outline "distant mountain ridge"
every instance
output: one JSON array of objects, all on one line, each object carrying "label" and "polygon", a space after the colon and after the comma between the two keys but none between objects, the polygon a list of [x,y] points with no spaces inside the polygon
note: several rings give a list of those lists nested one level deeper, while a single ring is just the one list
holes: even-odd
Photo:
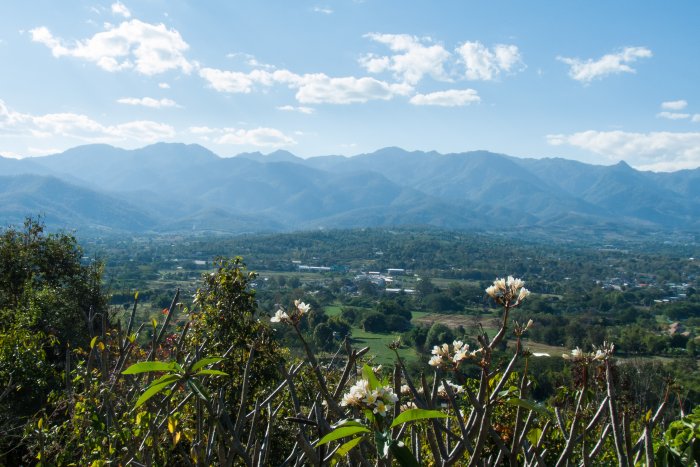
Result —
[{"label": "distant mountain ridge", "polygon": [[57,227],[104,232],[159,233],[193,231],[233,232],[278,231],[303,229],[425,225],[463,229],[537,228],[542,230],[586,228],[700,231],[700,169],[666,173],[639,172],[623,162],[613,166],[599,166],[563,159],[524,159],[482,151],[448,154],[405,150],[393,147],[351,157],[325,156],[303,159],[283,150],[269,154],[247,153],[225,159],[198,145],[160,143],[132,151],[105,145],[80,146],[52,156],[17,160],[0,158],[0,224],[18,223],[26,215],[44,214],[47,224]]}]

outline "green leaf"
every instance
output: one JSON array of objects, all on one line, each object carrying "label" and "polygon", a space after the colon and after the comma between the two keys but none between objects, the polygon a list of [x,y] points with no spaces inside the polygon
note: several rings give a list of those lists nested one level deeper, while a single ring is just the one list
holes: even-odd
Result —
[{"label": "green leaf", "polygon": [[338,456],[343,457],[358,444],[363,440],[363,437],[356,437],[345,443],[339,447],[335,454]]},{"label": "green leaf", "polygon": [[315,447],[349,436],[360,433],[367,433],[371,431],[363,426],[343,426],[335,429],[326,435],[317,442]]},{"label": "green leaf", "polygon": [[330,426],[334,429],[345,426],[365,426],[365,425],[358,421],[353,419],[345,419],[338,422]]},{"label": "green leaf", "polygon": [[552,419],[553,417],[552,413],[548,409],[543,406],[528,400],[516,398],[513,398],[506,401],[508,404],[518,406],[532,411],[549,418]]},{"label": "green leaf", "polygon": [[199,369],[214,363],[217,363],[225,359],[222,357],[208,357],[202,359],[198,361],[192,365],[191,370],[193,372],[198,370]]},{"label": "green leaf", "polygon": [[155,381],[150,385],[144,393],[140,396],[135,405],[134,408],[138,408],[146,402],[151,398],[159,393],[178,380],[179,380],[179,375],[166,375],[166,376]]},{"label": "green leaf", "polygon": [[447,415],[440,411],[436,410],[414,409],[410,409],[403,412],[396,417],[393,421],[390,427],[392,428],[401,424],[425,419],[447,418]]},{"label": "green leaf", "polygon": [[205,389],[195,380],[189,379],[188,378],[187,383],[188,387],[202,400],[209,401],[209,396]]},{"label": "green leaf", "polygon": [[369,384],[370,389],[377,389],[380,385],[371,367],[366,364],[363,367],[362,372],[363,378],[367,380]]},{"label": "green leaf", "polygon": [[532,428],[527,434],[527,439],[530,443],[532,446],[536,446],[542,434],[542,430],[539,428]]},{"label": "green leaf", "polygon": [[172,371],[176,369],[175,365],[171,362],[140,362],[135,364],[134,364],[122,372],[122,374],[135,374],[147,372],[166,371]]},{"label": "green leaf", "polygon": [[90,343],[90,348],[93,349],[97,341],[98,337],[99,336],[94,336],[96,337],[93,337]]},{"label": "green leaf", "polygon": [[399,441],[400,442],[391,442],[390,449],[395,458],[402,467],[419,467],[419,465],[412,453],[404,443]]},{"label": "green leaf", "polygon": [[210,369],[204,369],[195,374],[194,376],[214,375],[223,376],[230,376],[226,373],[222,371]]}]

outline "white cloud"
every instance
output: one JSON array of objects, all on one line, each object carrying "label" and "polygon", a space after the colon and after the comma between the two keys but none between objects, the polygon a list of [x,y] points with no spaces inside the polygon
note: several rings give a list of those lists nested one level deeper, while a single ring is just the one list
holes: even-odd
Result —
[{"label": "white cloud", "polygon": [[123,16],[124,18],[128,18],[132,16],[128,8],[122,3],[118,1],[111,5],[111,10],[113,14]]},{"label": "white cloud", "polygon": [[253,55],[251,54],[240,52],[233,52],[226,55],[227,58],[236,59],[242,59],[243,63],[252,68],[259,69],[272,70],[276,69],[276,66],[269,64],[261,62]]},{"label": "white cloud", "polygon": [[188,131],[193,134],[201,135],[205,135],[215,133],[217,132],[217,129],[204,126],[194,126],[188,128]]},{"label": "white cloud", "polygon": [[162,83],[158,83],[158,87],[162,89],[170,89],[170,85],[169,84],[165,82],[160,82]]},{"label": "white cloud", "polygon": [[142,98],[121,98],[117,100],[118,103],[130,105],[150,107],[151,108],[178,107],[180,106],[174,101],[170,99],[165,98],[159,99],[148,97]]},{"label": "white cloud", "polygon": [[644,47],[625,47],[619,53],[607,54],[597,60],[590,59],[584,60],[577,58],[561,57],[560,55],[557,59],[570,66],[569,76],[573,79],[587,84],[596,79],[599,79],[612,74],[627,73],[636,73],[636,70],[629,65],[640,59],[652,57],[652,51]]},{"label": "white cloud", "polygon": [[495,45],[490,49],[478,41],[464,43],[456,49],[465,67],[465,77],[470,80],[481,80],[488,81],[498,78],[501,73],[514,73],[523,70],[525,66],[517,46],[505,44],[499,44]]},{"label": "white cloud", "polygon": [[555,146],[568,145],[584,149],[600,155],[610,161],[624,159],[632,165],[643,170],[668,171],[700,167],[700,132],[686,132],[682,133],[668,132],[637,133],[618,131],[595,131],[591,130],[565,135],[547,135],[548,143]]},{"label": "white cloud", "polygon": [[34,115],[17,112],[8,108],[2,100],[0,100],[0,135],[9,135],[15,137],[43,138],[58,137],[66,137],[89,142],[115,142],[124,141],[151,142],[174,137],[176,131],[169,125],[151,121],[134,121],[113,125],[107,125],[100,123],[85,115],[73,113],[53,113],[41,115]]},{"label": "white cloud", "polygon": [[278,110],[296,112],[307,114],[310,114],[314,112],[314,109],[309,107],[300,106],[296,107],[291,105],[283,105],[285,106],[281,106],[277,107]]},{"label": "white cloud", "polygon": [[692,122],[696,123],[700,122],[700,114],[694,114],[691,120]]},{"label": "white cloud", "polygon": [[425,75],[429,75],[438,80],[449,81],[447,74],[445,73],[444,64],[452,55],[440,44],[432,44],[431,38],[421,38],[405,34],[387,34],[371,33],[364,36],[387,46],[396,54],[389,56],[379,56],[372,54],[366,55],[360,59],[360,63],[369,73],[379,73],[390,70],[398,79],[413,85],[419,82]]},{"label": "white cloud", "polygon": [[687,119],[691,117],[691,115],[687,113],[670,112],[666,111],[662,111],[657,114],[657,117],[662,118],[673,120]]},{"label": "white cloud", "polygon": [[340,104],[364,103],[370,100],[388,100],[398,95],[406,95],[412,91],[412,86],[405,84],[393,84],[367,77],[358,78],[352,77],[331,78],[324,74],[303,75],[296,97],[298,101],[305,104],[319,104],[323,103]]},{"label": "white cloud", "polygon": [[456,90],[452,90],[442,91],[425,94],[417,94],[410,99],[410,103],[417,105],[429,105],[453,107],[456,106],[463,106],[480,102],[480,98],[474,89]]},{"label": "white cloud", "polygon": [[329,15],[333,13],[333,10],[327,7],[320,7],[316,6],[318,7],[314,7],[313,10],[315,12],[324,14]]},{"label": "white cloud", "polygon": [[90,38],[77,41],[73,44],[68,44],[60,38],[56,38],[46,27],[37,27],[30,31],[33,41],[43,44],[51,49],[53,55],[58,58],[65,56],[72,57],[96,63],[100,68],[112,72],[132,69],[144,75],[154,75],[178,69],[188,74],[194,66],[185,58],[184,53],[189,47],[176,30],[167,28],[164,24],[150,24],[134,19],[96,34]]},{"label": "white cloud", "polygon": [[673,101],[668,101],[662,102],[661,107],[662,109],[669,110],[674,110],[676,111],[684,109],[688,105],[687,101],[683,100],[677,100]]},{"label": "white cloud", "polygon": [[201,139],[223,145],[253,146],[260,147],[280,147],[294,145],[298,143],[292,138],[286,135],[281,131],[273,128],[259,127],[251,130],[236,128],[215,128],[204,126],[195,126],[188,128],[189,132],[200,137]]},{"label": "white cloud", "polygon": [[210,68],[203,68],[199,70],[199,75],[208,82],[210,87],[220,92],[235,93],[251,93],[256,86],[270,87],[276,84],[285,85],[297,90],[296,99],[303,104],[313,104],[328,103],[339,104],[360,103],[378,99],[388,100],[397,95],[405,95],[411,92],[412,87],[405,84],[393,84],[367,77],[358,78],[354,77],[346,77],[332,78],[322,73],[298,75],[288,70],[276,70],[271,72],[264,70],[254,70],[250,72],[229,71]]}]

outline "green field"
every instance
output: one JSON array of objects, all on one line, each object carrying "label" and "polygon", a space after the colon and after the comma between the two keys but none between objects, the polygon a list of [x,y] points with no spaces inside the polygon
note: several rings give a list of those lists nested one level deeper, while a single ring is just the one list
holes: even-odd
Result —
[{"label": "green field", "polygon": [[[367,355],[374,357],[373,363],[386,365],[395,362],[395,357],[394,352],[387,347],[401,336],[398,334],[380,334],[368,332],[358,328],[352,327],[352,335],[353,345],[358,348],[370,347],[370,349]],[[403,348],[399,350],[399,354],[405,361],[413,361],[419,359],[415,350],[408,348]]]}]

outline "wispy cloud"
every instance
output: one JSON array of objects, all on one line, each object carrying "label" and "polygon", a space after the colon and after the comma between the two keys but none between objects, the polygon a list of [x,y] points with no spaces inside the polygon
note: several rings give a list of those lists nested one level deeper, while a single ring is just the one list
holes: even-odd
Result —
[{"label": "wispy cloud", "polygon": [[277,84],[284,85],[297,90],[295,97],[301,104],[321,104],[325,103],[338,104],[363,103],[372,100],[387,100],[399,95],[406,95],[413,89],[409,86],[399,83],[393,84],[367,77],[330,77],[322,73],[298,75],[288,70],[276,70],[272,72],[264,70],[254,70],[248,73],[235,71],[229,71],[212,68],[202,68],[199,72],[200,76],[207,81],[210,87],[220,92],[233,93],[250,93],[257,86],[268,87]]},{"label": "wispy cloud", "polygon": [[121,142],[125,141],[150,142],[171,138],[175,136],[175,129],[167,124],[151,121],[142,120],[126,122],[114,125],[103,124],[83,114],[69,113],[52,113],[41,115],[34,115],[15,111],[7,107],[4,102],[0,99],[0,133],[17,137],[46,138],[55,137],[66,137],[89,142]]},{"label": "wispy cloud", "polygon": [[300,106],[285,105],[283,106],[278,106],[277,109],[279,110],[293,112],[297,112],[306,114],[310,114],[314,112],[314,109],[310,107]]},{"label": "wispy cloud", "polygon": [[558,56],[558,60],[570,66],[569,72],[569,76],[573,79],[581,82],[587,84],[593,81],[610,75],[622,73],[636,73],[636,69],[632,68],[631,64],[642,58],[649,58],[653,55],[651,50],[645,47],[626,47],[617,53],[607,54],[596,60],[590,59],[584,60],[577,58],[573,58]]},{"label": "wispy cloud", "polygon": [[334,11],[331,9],[327,7],[323,7],[317,6],[313,8],[314,13],[315,12],[320,13],[328,15],[332,14]]},{"label": "wispy cloud", "polygon": [[129,18],[131,17],[131,13],[129,9],[122,3],[118,1],[111,5],[111,10],[113,14],[117,15],[122,16],[125,18]]},{"label": "wispy cloud", "polygon": [[555,146],[566,145],[581,148],[602,156],[610,161],[622,159],[641,170],[670,171],[700,167],[700,132],[657,132],[641,133],[618,131],[600,131],[588,130],[567,135],[561,134],[547,135],[548,143]]},{"label": "wispy cloud", "polygon": [[68,44],[63,40],[54,36],[44,25],[30,30],[32,41],[46,45],[57,58],[66,56],[93,62],[102,69],[112,72],[132,69],[144,75],[154,75],[178,69],[188,74],[194,66],[185,58],[184,53],[189,47],[177,30],[168,28],[163,24],[151,24],[135,19],[121,23],[115,27],[108,26],[106,31],[100,32],[87,39]]},{"label": "wispy cloud", "polygon": [[406,95],[412,91],[412,86],[401,83],[389,83],[369,77],[329,77],[323,73],[318,74],[305,75],[295,96],[300,103],[309,104],[320,104],[324,103],[341,104],[364,103],[371,100],[389,100],[397,96]]},{"label": "wispy cloud", "polygon": [[464,76],[470,80],[479,80],[488,81],[496,79],[503,73],[515,73],[521,71],[525,68],[519,49],[516,45],[508,44],[496,44],[490,49],[482,43],[477,41],[465,42],[456,49],[465,67]]},{"label": "wispy cloud", "polygon": [[138,98],[128,97],[126,98],[121,98],[117,100],[118,103],[137,106],[142,106],[152,108],[177,107],[181,107],[173,100],[165,98],[159,99],[148,97]]},{"label": "wispy cloud", "polygon": [[686,100],[676,100],[672,101],[668,101],[662,102],[661,107],[662,109],[675,111],[682,110],[687,107],[688,104]]},{"label": "wispy cloud", "polygon": [[480,102],[480,98],[476,90],[472,89],[440,91],[426,94],[417,94],[410,99],[410,103],[417,105],[425,105],[450,107],[470,105],[470,104]]},{"label": "wispy cloud", "polygon": [[687,119],[691,117],[691,115],[687,113],[672,112],[666,111],[662,111],[657,114],[657,117],[666,119],[675,120]]},{"label": "wispy cloud", "polygon": [[217,144],[224,145],[267,147],[281,147],[295,145],[296,141],[279,130],[274,128],[260,127],[253,129],[227,128],[195,127],[189,127],[190,133],[197,135],[204,140],[213,142]]}]

